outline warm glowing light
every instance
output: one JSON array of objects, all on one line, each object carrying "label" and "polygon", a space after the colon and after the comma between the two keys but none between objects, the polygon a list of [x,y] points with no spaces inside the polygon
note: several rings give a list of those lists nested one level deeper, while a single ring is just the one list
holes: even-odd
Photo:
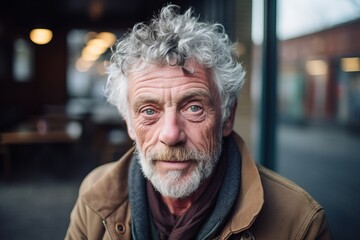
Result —
[{"label": "warm glowing light", "polygon": [[306,66],[305,67],[308,74],[311,75],[315,76],[322,75],[326,75],[328,71],[328,64],[323,60],[310,60],[306,62]]},{"label": "warm glowing light", "polygon": [[[86,44],[83,48],[81,52],[81,57],[77,60],[75,65],[76,69],[80,72],[85,72],[90,70],[97,60],[99,60],[100,56],[105,53],[108,49],[110,47],[116,42],[116,37],[114,33],[108,32],[102,32],[98,33],[92,32],[88,32],[84,39]],[[105,67],[97,65],[96,71],[100,75],[104,75],[106,71]]]},{"label": "warm glowing light", "polygon": [[106,41],[102,39],[94,38],[96,39],[92,39],[88,41],[87,45],[92,45],[97,46],[103,48],[108,48],[108,45]]},{"label": "warm glowing light", "polygon": [[341,61],[341,69],[345,72],[355,72],[360,71],[360,58],[358,57],[352,57],[350,58],[342,58]]},{"label": "warm glowing light", "polygon": [[82,58],[86,61],[96,61],[99,57],[101,55],[97,54],[93,53],[94,52],[89,51],[89,48],[85,48],[87,47],[83,48],[81,55]]},{"label": "warm glowing light", "polygon": [[100,32],[96,37],[97,39],[101,39],[105,41],[106,42],[108,47],[111,47],[116,41],[116,35],[110,32]]},{"label": "warm glowing light", "polygon": [[96,55],[100,55],[104,53],[107,49],[108,48],[102,48],[100,45],[100,47],[96,45],[88,45],[84,47],[83,50],[84,51],[88,52],[90,54]]},{"label": "warm glowing light", "polygon": [[37,44],[42,45],[46,44],[50,42],[53,36],[53,34],[51,30],[47,29],[37,28],[39,29],[33,29],[30,33],[30,38],[33,42]]}]

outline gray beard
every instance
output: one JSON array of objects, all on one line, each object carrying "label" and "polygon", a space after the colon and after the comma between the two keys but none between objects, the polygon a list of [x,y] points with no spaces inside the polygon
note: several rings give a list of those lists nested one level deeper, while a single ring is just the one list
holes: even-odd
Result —
[{"label": "gray beard", "polygon": [[155,154],[150,152],[145,155],[138,146],[138,144],[136,145],[139,156],[139,162],[144,175],[152,184],[157,191],[159,191],[162,196],[178,199],[188,197],[197,190],[200,186],[212,173],[216,165],[219,160],[222,149],[222,133],[217,136],[219,136],[212,151],[208,153],[199,151],[197,150],[189,149],[186,154],[189,159],[195,160],[197,164],[194,170],[186,177],[182,177],[182,171],[176,170],[169,171],[165,175],[161,175],[156,171],[153,163],[153,159],[156,159]]}]

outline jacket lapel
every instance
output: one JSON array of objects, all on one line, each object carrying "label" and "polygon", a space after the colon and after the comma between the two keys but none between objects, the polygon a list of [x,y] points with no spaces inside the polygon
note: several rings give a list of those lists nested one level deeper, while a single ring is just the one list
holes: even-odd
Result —
[{"label": "jacket lapel", "polygon": [[253,161],[249,151],[241,137],[234,132],[233,131],[232,136],[235,141],[241,155],[242,160],[241,175],[241,185],[237,201],[235,203],[233,214],[228,222],[221,235],[221,239],[227,237],[231,234],[240,232],[248,229],[255,220],[261,210],[264,203],[264,194],[258,170],[254,161]]}]

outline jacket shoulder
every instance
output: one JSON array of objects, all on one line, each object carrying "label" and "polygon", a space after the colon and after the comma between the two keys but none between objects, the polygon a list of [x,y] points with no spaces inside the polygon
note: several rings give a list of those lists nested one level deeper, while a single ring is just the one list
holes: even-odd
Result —
[{"label": "jacket shoulder", "polygon": [[327,237],[323,238],[319,236],[324,235],[328,236],[328,228],[324,210],[320,204],[305,190],[290,180],[270,170],[258,165],[258,167],[264,191],[264,205],[259,216],[258,223],[265,228],[272,228],[275,226],[282,226],[282,228],[278,228],[282,235],[288,237],[288,239],[308,239],[309,235],[317,236],[318,239],[331,239]]},{"label": "jacket shoulder", "polygon": [[[104,185],[112,183],[117,183],[122,182],[122,184],[126,184],[127,177],[129,164],[133,155],[134,147],[126,152],[119,160],[101,165],[92,170],[83,180],[80,186],[79,193],[80,195],[88,190],[95,185],[99,185],[100,188],[104,187]],[[115,184],[110,184],[113,185]]]},{"label": "jacket shoulder", "polygon": [[109,172],[115,167],[116,162],[110,162],[112,163],[107,163],[103,165],[101,165],[95,168],[86,175],[82,182],[80,186],[79,193],[80,195],[88,190],[92,186],[100,179]]},{"label": "jacket shoulder", "polygon": [[286,214],[291,214],[291,209],[296,212],[301,210],[303,211],[316,212],[322,209],[322,206],[306,191],[298,185],[290,180],[268,169],[258,165],[259,172],[264,189],[265,201],[267,202],[271,201],[274,205],[280,204],[284,206],[288,205],[286,209],[290,211]]}]

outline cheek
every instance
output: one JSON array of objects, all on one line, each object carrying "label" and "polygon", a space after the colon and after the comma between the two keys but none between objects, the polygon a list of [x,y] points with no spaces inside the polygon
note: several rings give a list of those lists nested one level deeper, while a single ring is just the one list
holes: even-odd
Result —
[{"label": "cheek", "polygon": [[207,146],[209,151],[214,151],[216,143],[217,144],[218,144],[217,140],[218,138],[218,134],[219,134],[216,126],[213,126],[213,128],[211,128],[211,131],[208,131],[208,135],[206,136]]},{"label": "cheek", "polygon": [[218,132],[219,127],[216,125],[215,121],[206,121],[208,122],[203,122],[200,124],[188,124],[187,129],[187,133],[188,139],[192,144],[196,146],[196,148],[202,151],[210,151],[214,150],[214,147],[217,142]]},{"label": "cheek", "polygon": [[146,151],[147,148],[152,145],[156,142],[156,138],[158,134],[157,132],[157,128],[156,128],[152,126],[145,126],[141,124],[136,124],[136,122],[134,127],[135,129],[135,133],[137,142],[143,151]]}]

